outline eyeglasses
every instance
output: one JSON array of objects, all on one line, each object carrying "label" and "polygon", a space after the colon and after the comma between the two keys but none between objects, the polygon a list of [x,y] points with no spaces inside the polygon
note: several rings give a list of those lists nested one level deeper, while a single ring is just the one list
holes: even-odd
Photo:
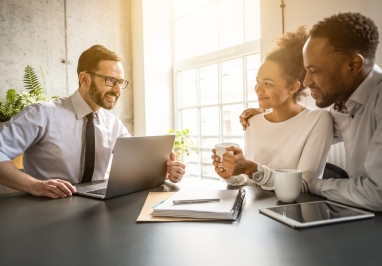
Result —
[{"label": "eyeglasses", "polygon": [[104,79],[105,81],[105,85],[112,87],[113,87],[118,83],[120,88],[123,89],[125,89],[129,83],[129,81],[122,79],[119,80],[113,77],[100,75],[93,72],[86,72],[89,73],[91,75],[99,77]]}]

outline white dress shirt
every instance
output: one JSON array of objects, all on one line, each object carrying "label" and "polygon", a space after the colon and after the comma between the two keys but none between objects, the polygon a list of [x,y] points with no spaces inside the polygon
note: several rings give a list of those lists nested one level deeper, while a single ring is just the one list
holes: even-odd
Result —
[{"label": "white dress shirt", "polygon": [[330,111],[333,117],[335,130],[334,135],[336,141],[343,141],[345,148],[347,164],[349,171],[350,179],[340,179],[316,180],[311,186],[311,192],[325,197],[331,200],[351,205],[365,208],[373,210],[382,211],[382,71],[376,64],[373,69],[366,78],[345,103],[348,113],[342,113],[334,110],[332,106]]},{"label": "white dress shirt", "polygon": [[[77,91],[69,97],[56,98],[46,102],[41,102],[27,106],[22,111],[0,126],[0,162],[10,160],[24,152],[24,168],[25,172],[35,178],[42,180],[56,178],[68,181],[73,184],[80,183],[84,171],[85,133],[87,120],[86,116],[93,111]],[[95,167],[92,180],[100,180],[104,179],[115,142],[118,137],[127,137],[131,135],[119,119],[104,109],[100,108],[94,121],[95,125]]]}]

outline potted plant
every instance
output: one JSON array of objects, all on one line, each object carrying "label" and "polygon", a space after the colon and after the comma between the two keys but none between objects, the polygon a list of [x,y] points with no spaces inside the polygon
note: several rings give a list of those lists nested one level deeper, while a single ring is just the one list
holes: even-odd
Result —
[{"label": "potted plant", "polygon": [[41,68],[40,68],[43,81],[43,86],[41,85],[37,76],[34,70],[31,66],[27,65],[25,69],[24,80],[24,86],[28,91],[17,92],[15,89],[11,89],[7,90],[4,100],[0,101],[0,122],[4,122],[10,120],[12,116],[16,114],[22,110],[26,106],[40,101],[44,101],[48,100],[48,99],[45,93],[46,89],[44,76]]},{"label": "potted plant", "polygon": [[[10,89],[6,91],[5,99],[0,101],[0,123],[8,121],[13,116],[19,112],[25,107],[30,104],[42,101],[48,100],[48,97],[46,95],[46,87],[44,75],[42,70],[40,66],[40,69],[43,83],[41,84],[33,68],[29,65],[27,65],[24,71],[24,87],[27,91],[18,92],[14,89]],[[20,155],[13,160],[17,167],[21,169],[23,168],[22,159],[24,155]]]},{"label": "potted plant", "polygon": [[192,140],[190,136],[190,130],[186,128],[187,129],[180,129],[176,131],[172,129],[170,129],[168,133],[171,134],[175,134],[175,139],[173,149],[174,152],[177,160],[181,162],[185,163],[186,157],[189,156],[191,151],[196,151],[195,145]]}]

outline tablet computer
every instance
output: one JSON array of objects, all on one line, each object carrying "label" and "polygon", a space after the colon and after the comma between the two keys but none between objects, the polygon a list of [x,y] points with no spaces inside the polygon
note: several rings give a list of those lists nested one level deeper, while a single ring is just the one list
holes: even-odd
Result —
[{"label": "tablet computer", "polygon": [[318,201],[312,202],[276,206],[258,209],[260,212],[295,228],[302,228],[327,224],[374,217],[374,213],[361,210],[329,201]]}]

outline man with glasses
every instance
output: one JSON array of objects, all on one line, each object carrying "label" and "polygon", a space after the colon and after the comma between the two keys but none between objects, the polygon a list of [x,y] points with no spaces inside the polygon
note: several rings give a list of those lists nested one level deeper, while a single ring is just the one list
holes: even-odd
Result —
[{"label": "man with glasses", "polygon": [[[95,45],[82,53],[79,59],[77,70],[79,81],[79,88],[71,96],[54,99],[47,102],[36,103],[26,107],[9,121],[4,123],[0,128],[0,184],[38,196],[44,196],[52,198],[65,198],[77,192],[73,184],[82,182],[88,178],[93,181],[104,179],[115,142],[118,137],[127,137],[131,135],[119,119],[103,109],[109,110],[113,109],[123,89],[130,83],[124,79],[124,72],[121,56],[101,45]],[[175,161],[175,155],[172,153],[167,164],[168,179],[175,183],[180,181],[185,171],[182,163]],[[22,153],[25,153],[24,160],[25,173],[18,170],[10,160]],[[88,148],[92,150],[90,163],[86,155]],[[91,130],[92,134],[88,135]]]}]

